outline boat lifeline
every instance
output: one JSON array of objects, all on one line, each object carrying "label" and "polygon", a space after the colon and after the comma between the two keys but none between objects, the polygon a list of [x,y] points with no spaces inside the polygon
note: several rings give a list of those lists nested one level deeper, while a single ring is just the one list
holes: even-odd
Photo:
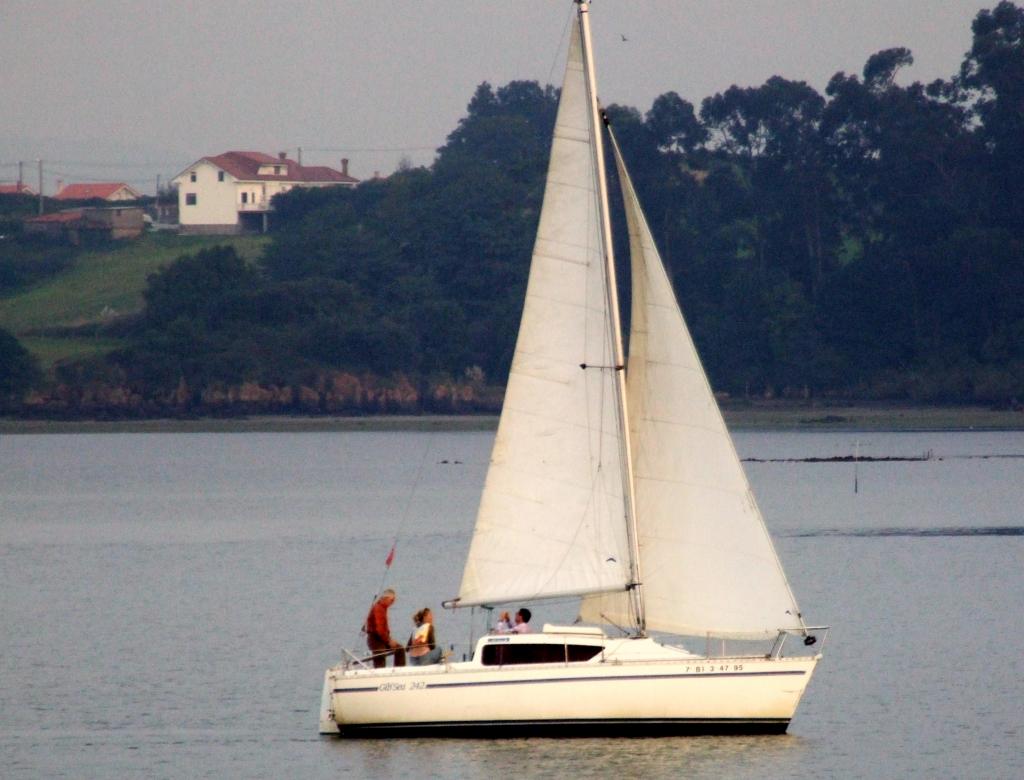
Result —
[{"label": "boat lifeline", "polygon": [[[805,625],[721,416],[615,141],[608,131],[624,202],[630,243],[632,301],[628,360],[623,352],[604,162],[604,114],[597,101],[589,24],[589,3],[577,3],[523,313],[503,408],[459,594],[448,605],[461,608],[579,597],[581,626],[546,626],[537,634],[482,636],[469,660],[428,666],[375,669],[357,659],[326,670],[320,731],[345,735],[438,734],[752,733],[785,732],[821,655],[811,654],[817,629]],[[790,633],[804,638],[798,656],[783,655]],[[767,649],[728,653],[725,642],[749,648],[756,639]],[[703,644],[703,655],[685,649],[684,642]]]}]

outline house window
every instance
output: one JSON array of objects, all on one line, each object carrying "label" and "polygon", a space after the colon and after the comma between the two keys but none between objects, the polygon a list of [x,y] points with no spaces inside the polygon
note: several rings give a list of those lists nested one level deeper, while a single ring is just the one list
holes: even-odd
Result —
[{"label": "house window", "polygon": [[219,182],[223,182],[225,178],[225,174],[224,171],[218,171],[218,180]]},{"label": "house window", "polygon": [[197,175],[195,171],[191,171],[193,172],[190,172],[190,181],[194,183],[195,182],[197,181]]},{"label": "house window", "polygon": [[244,191],[241,195],[241,200],[242,204],[247,204],[248,202],[248,193]]},{"label": "house window", "polygon": [[196,193],[186,193],[185,198],[185,205],[191,206],[197,205],[197,197]]},{"label": "house window", "polygon": [[274,168],[274,175],[280,175],[281,171],[281,166],[275,165]]}]

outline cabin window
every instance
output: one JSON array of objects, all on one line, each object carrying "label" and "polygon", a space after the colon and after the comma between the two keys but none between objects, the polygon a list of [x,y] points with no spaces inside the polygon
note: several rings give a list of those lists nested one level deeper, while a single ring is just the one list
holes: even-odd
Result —
[{"label": "cabin window", "polygon": [[587,661],[599,654],[602,650],[601,646],[581,645],[539,644],[508,644],[503,643],[484,646],[482,653],[482,664],[486,666],[495,666],[552,663],[581,662]]},{"label": "cabin window", "polygon": [[190,172],[190,181],[192,182],[196,182],[197,180],[197,175],[195,171],[191,171],[193,172]]},{"label": "cabin window", "polygon": [[223,182],[225,178],[225,174],[224,171],[218,171],[218,180],[219,182]]},{"label": "cabin window", "polygon": [[569,644],[567,648],[568,662],[584,662],[589,660],[599,654],[602,650],[600,646],[578,645],[573,645]]},{"label": "cabin window", "polygon": [[194,193],[187,193],[185,196],[185,205],[190,206],[197,205],[197,195]]}]

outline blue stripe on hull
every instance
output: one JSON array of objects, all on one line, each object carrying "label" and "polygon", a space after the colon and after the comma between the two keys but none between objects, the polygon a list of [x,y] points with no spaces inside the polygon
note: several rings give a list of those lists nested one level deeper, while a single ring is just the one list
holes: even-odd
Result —
[{"label": "blue stripe on hull", "polygon": [[689,678],[774,676],[785,675],[805,675],[805,671],[769,671],[752,673],[738,672],[672,674],[633,676],[572,677],[523,680],[509,680],[476,682],[428,683],[426,688],[446,688],[472,686],[538,684],[577,682],[602,682],[606,681],[631,682]]},{"label": "blue stripe on hull", "polygon": [[[786,671],[738,672],[694,673],[633,676],[567,677],[515,680],[472,681],[462,682],[427,682],[425,689],[542,684],[578,682],[635,682],[659,680],[691,678],[721,678],[769,676],[804,676],[807,672],[803,670]],[[378,691],[378,683],[371,686],[340,688],[333,689],[333,693],[343,694]]]}]

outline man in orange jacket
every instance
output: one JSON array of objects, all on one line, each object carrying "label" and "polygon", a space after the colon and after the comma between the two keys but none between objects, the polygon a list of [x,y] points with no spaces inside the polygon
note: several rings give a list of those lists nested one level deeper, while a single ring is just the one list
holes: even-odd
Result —
[{"label": "man in orange jacket", "polygon": [[367,644],[373,655],[373,665],[377,668],[385,667],[387,655],[394,655],[394,667],[404,666],[406,662],[405,647],[391,638],[388,621],[388,609],[395,601],[396,595],[393,589],[385,589],[371,608],[365,622],[365,629],[367,636]]}]

